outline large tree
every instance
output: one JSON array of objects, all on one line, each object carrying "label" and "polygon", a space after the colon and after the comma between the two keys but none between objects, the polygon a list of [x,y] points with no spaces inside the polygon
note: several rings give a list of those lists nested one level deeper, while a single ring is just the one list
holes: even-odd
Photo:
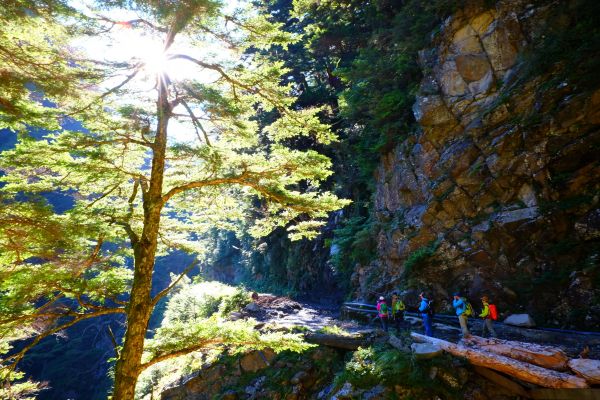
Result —
[{"label": "large tree", "polygon": [[[62,76],[73,74],[75,87],[52,98],[52,77],[31,75],[14,84],[52,100],[52,106],[37,110],[41,120],[56,121],[56,125],[40,124],[55,130],[36,140],[22,131],[15,149],[3,152],[0,165],[4,173],[0,200],[3,204],[0,229],[0,311],[4,339],[25,327],[36,335],[26,347],[5,357],[3,364],[13,367],[31,347],[45,337],[87,319],[108,314],[124,314],[126,330],[115,368],[114,399],[132,399],[140,372],[159,361],[227,340],[235,342],[239,336],[251,342],[255,339],[239,334],[239,326],[221,327],[222,339],[213,337],[219,330],[174,330],[173,339],[144,352],[149,319],[158,301],[177,283],[177,279],[165,289],[151,287],[156,256],[177,249],[203,255],[202,235],[214,226],[235,229],[241,221],[254,221],[250,231],[259,237],[277,226],[287,226],[292,237],[315,236],[327,212],[340,208],[345,202],[318,187],[330,174],[330,159],[312,150],[292,150],[287,145],[293,137],[309,135],[323,145],[336,138],[318,116],[327,109],[295,109],[291,87],[280,81],[285,71],[281,62],[274,62],[248,49],[284,46],[298,39],[253,10],[227,10],[219,0],[192,0],[184,2],[141,1],[116,1],[104,2],[104,9],[86,12],[95,39],[118,40],[118,35],[139,30],[143,38],[160,39],[161,47],[150,57],[121,60],[94,59],[94,54],[65,55],[63,43],[40,38],[39,43],[52,43],[65,70]],[[46,204],[43,194],[56,191],[72,197],[73,206],[61,214]],[[14,118],[9,127],[17,130],[33,120],[7,106],[0,108],[2,119]],[[136,11],[136,18],[124,21],[115,16],[114,7]],[[267,126],[257,123],[256,113],[272,113],[277,117]],[[211,53],[217,42],[229,50],[227,58]],[[183,62],[196,68],[196,73],[181,77]],[[33,108],[39,99],[21,95],[22,103]],[[82,122],[78,129],[64,129],[71,118]],[[133,258],[133,271],[126,266],[127,257]],[[14,44],[15,36],[2,41]]]}]

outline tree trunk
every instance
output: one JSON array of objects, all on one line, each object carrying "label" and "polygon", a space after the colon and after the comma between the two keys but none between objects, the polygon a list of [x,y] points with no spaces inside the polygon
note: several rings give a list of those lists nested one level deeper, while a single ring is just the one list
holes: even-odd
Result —
[{"label": "tree trunk", "polygon": [[[134,400],[136,382],[139,375],[145,337],[149,320],[152,310],[150,293],[151,285],[152,269],[148,274],[149,254],[142,261],[141,266],[136,265],[134,273],[134,279],[127,314],[127,326],[122,349],[115,370],[115,381],[112,400]],[[154,258],[152,254],[152,264]]]},{"label": "tree trunk", "polygon": [[564,371],[568,370],[567,365],[569,359],[565,353],[561,349],[554,347],[538,345],[538,344],[509,341],[498,339],[487,339],[475,336],[469,338],[464,340],[465,344],[474,346],[483,350],[509,357],[518,360],[537,365],[542,367],[560,371]]},{"label": "tree trunk", "polygon": [[165,79],[158,79],[159,85],[159,95],[157,105],[158,122],[156,136],[153,148],[153,157],[148,191],[143,194],[144,222],[142,234],[138,242],[132,243],[134,251],[134,279],[127,311],[127,326],[122,350],[115,369],[115,381],[112,400],[133,400],[135,395],[135,388],[138,377],[141,372],[141,362],[145,338],[149,322],[153,309],[151,293],[153,274],[161,215],[163,205],[162,194],[167,142],[167,130],[171,109],[168,99]]},{"label": "tree trunk", "polygon": [[160,217],[160,207],[144,207],[151,211],[145,216],[144,227],[141,239],[134,247],[134,275],[133,284],[127,309],[127,326],[123,346],[115,371],[115,384],[113,392],[113,400],[134,400],[136,382],[141,371],[141,361],[148,324],[153,309],[151,293],[152,285],[152,277],[154,266]]},{"label": "tree trunk", "polygon": [[561,389],[562,388],[585,388],[589,387],[584,379],[568,374],[546,369],[482,350],[477,350],[442,340],[418,334],[413,332],[411,336],[414,340],[436,344],[444,350],[453,355],[466,358],[471,364],[484,367],[505,373],[515,378],[544,387]]}]

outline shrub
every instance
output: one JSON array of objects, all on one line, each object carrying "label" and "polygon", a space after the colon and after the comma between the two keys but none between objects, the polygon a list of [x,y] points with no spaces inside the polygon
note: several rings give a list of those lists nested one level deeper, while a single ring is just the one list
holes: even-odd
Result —
[{"label": "shrub", "polygon": [[422,263],[429,258],[435,254],[435,252],[439,246],[440,242],[439,240],[434,240],[429,242],[427,246],[422,247],[409,254],[404,264],[405,270],[405,275],[410,275],[414,267]]},{"label": "shrub", "polygon": [[232,295],[223,297],[221,303],[219,307],[219,313],[223,316],[227,316],[234,311],[238,311],[242,309],[251,302],[249,294],[244,287],[241,286],[236,288],[235,292]]},{"label": "shrub", "polygon": [[370,388],[376,385],[381,384],[388,386],[400,385],[411,388],[417,394],[417,398],[434,398],[438,396],[447,399],[457,399],[462,398],[460,394],[445,386],[439,381],[430,379],[430,372],[432,367],[443,368],[447,369],[451,368],[452,360],[451,356],[439,357],[429,360],[416,360],[411,353],[402,352],[385,345],[378,345],[366,348],[360,348],[352,354],[352,358],[346,363],[343,371],[336,376],[335,383],[338,388],[345,382],[349,382],[357,388]]}]

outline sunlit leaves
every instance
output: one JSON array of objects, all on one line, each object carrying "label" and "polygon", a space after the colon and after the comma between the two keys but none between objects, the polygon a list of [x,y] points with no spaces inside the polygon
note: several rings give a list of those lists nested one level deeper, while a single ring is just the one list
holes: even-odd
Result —
[{"label": "sunlit leaves", "polygon": [[[12,1],[2,6],[0,12],[0,129],[25,130],[26,124],[52,130],[59,129],[59,120],[60,114],[54,105],[73,103],[81,100],[81,83],[92,84],[97,81],[100,74],[84,61],[74,62],[77,56],[68,44],[73,25],[64,13],[75,14],[72,10],[58,1],[53,3],[33,1]],[[57,18],[54,14],[58,9],[63,13],[62,24],[58,24]]]},{"label": "sunlit leaves", "polygon": [[[54,24],[44,26],[35,18],[25,54],[27,64],[43,63],[21,73],[16,60],[7,71],[8,84],[0,85],[0,126],[24,130],[26,122],[46,128],[46,136],[33,138],[22,134],[16,147],[0,156],[2,202],[7,212],[1,216],[16,223],[0,227],[0,307],[7,330],[40,324],[40,331],[51,332],[57,322],[94,314],[98,310],[146,314],[133,321],[143,321],[155,303],[143,296],[132,297],[139,307],[120,308],[131,286],[134,266],[136,276],[152,277],[152,257],[180,249],[202,259],[208,249],[205,241],[216,228],[238,232],[248,227],[254,236],[265,236],[276,226],[288,226],[291,238],[315,237],[330,212],[348,203],[320,187],[331,175],[331,160],[313,149],[294,150],[289,147],[296,138],[310,137],[313,143],[327,145],[337,138],[320,119],[327,110],[323,108],[297,110],[294,89],[280,78],[288,72],[283,63],[261,56],[255,49],[280,48],[299,39],[254,10],[227,12],[220,2],[208,0],[175,1],[169,2],[116,0],[103,2],[103,7],[124,6],[139,12],[144,19],[130,22],[111,21],[97,14],[97,27],[106,22],[104,37],[111,40],[111,29],[117,26],[162,37],[167,59],[188,62],[198,72],[183,80],[169,69],[157,75],[148,89],[136,88],[136,75],[143,66],[134,59],[120,62],[88,61],[98,55],[89,53],[75,60],[63,51],[70,38],[66,27]],[[214,318],[190,322],[176,321],[159,329],[147,344],[146,361],[195,346],[232,346],[239,351],[251,348],[300,350],[306,347],[297,336],[278,333],[259,335],[250,322],[229,322]],[[190,47],[191,56],[177,53],[188,44],[202,44],[209,36],[248,53],[239,59],[224,61]],[[57,214],[41,198],[48,193],[64,193],[72,204]],[[0,33],[0,44],[15,45],[25,33],[19,26],[9,24]],[[81,128],[65,129],[75,118],[81,122]],[[128,332],[143,332],[144,326],[130,326]],[[32,93],[54,102],[42,104]],[[21,194],[38,198],[31,202]],[[35,91],[26,84],[35,83]],[[269,122],[260,118],[269,114]]]},{"label": "sunlit leaves", "polygon": [[178,287],[167,303],[165,315],[160,328],[156,330],[153,339],[147,341],[145,348],[145,360],[150,361],[158,357],[163,357],[183,351],[191,347],[197,350],[206,350],[215,348],[228,349],[230,353],[238,353],[250,350],[270,348],[277,352],[285,350],[302,351],[313,346],[305,343],[301,335],[277,332],[262,332],[254,328],[257,322],[251,319],[247,320],[230,321],[222,319],[227,315],[227,309],[240,307],[247,303],[249,294],[242,289],[233,287],[216,282],[208,282],[194,283],[183,282]]}]

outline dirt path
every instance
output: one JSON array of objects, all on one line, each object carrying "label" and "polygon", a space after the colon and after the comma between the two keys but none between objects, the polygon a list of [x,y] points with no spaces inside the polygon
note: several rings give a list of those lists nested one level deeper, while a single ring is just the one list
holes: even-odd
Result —
[{"label": "dirt path", "polygon": [[[338,306],[329,304],[325,305],[296,301],[286,297],[281,297],[268,294],[260,294],[243,312],[244,316],[248,316],[266,324],[270,323],[289,328],[299,326],[315,332],[327,327],[337,326],[349,332],[359,332],[380,328],[377,320],[373,321],[374,316],[370,317],[371,323],[358,322],[354,320],[341,320]],[[505,339],[560,347],[571,357],[577,357],[586,346],[590,349],[589,358],[600,359],[600,336],[585,336],[574,334],[562,334],[533,329],[519,328],[496,322],[495,329],[500,338]],[[460,340],[460,329],[458,325],[458,320],[447,316],[439,316],[434,319],[434,336],[453,342]],[[403,329],[410,330],[421,333],[423,331],[421,319],[414,314],[405,316],[406,322]],[[470,330],[473,334],[480,335],[483,323],[477,318],[470,318],[469,323]]]}]

